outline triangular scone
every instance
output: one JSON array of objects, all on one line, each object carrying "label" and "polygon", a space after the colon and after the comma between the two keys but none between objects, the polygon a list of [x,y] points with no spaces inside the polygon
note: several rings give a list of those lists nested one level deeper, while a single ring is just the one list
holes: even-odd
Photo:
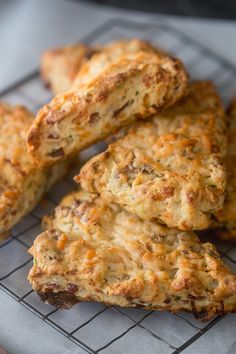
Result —
[{"label": "triangular scone", "polygon": [[228,110],[229,126],[227,133],[228,133],[228,149],[226,157],[226,162],[227,176],[228,182],[225,201],[223,208],[216,215],[218,221],[214,224],[219,228],[214,230],[214,234],[215,234],[220,238],[226,240],[231,240],[236,241],[236,97],[232,102]]},{"label": "triangular scone", "polygon": [[75,80],[76,85],[89,80],[103,70],[105,66],[113,62],[123,55],[130,53],[136,53],[140,51],[156,53],[166,55],[163,51],[153,46],[148,42],[138,39],[133,39],[127,40],[123,39],[114,41],[104,46],[90,46],[81,43],[50,49],[43,53],[41,60],[41,65],[40,70],[42,78],[47,86],[49,86],[53,93],[57,94],[62,93],[70,89]]},{"label": "triangular scone", "polygon": [[211,224],[212,215],[223,206],[226,184],[225,167],[221,160],[226,152],[226,126],[224,112],[220,99],[213,85],[209,82],[196,82],[189,85],[190,93],[177,104],[146,122],[139,123],[129,128],[127,134],[108,146],[107,151],[94,157],[83,166],[79,176],[75,177],[76,181],[81,183],[83,189],[93,193],[99,193],[103,198],[121,205],[128,211],[136,214],[144,220],[155,220],[165,224],[170,227],[176,227],[182,230],[205,229]]},{"label": "triangular scone", "polygon": [[123,39],[114,41],[102,47],[100,47],[100,51],[92,56],[92,58],[84,63],[81,67],[74,81],[74,85],[80,85],[90,80],[95,77],[108,65],[114,62],[124,54],[132,54],[137,53],[141,51],[143,52],[154,53],[160,56],[163,55],[167,55],[167,53],[156,47],[155,47],[149,42],[138,39],[133,39],[127,40]]},{"label": "triangular scone", "polygon": [[77,75],[79,70],[84,62],[88,60],[92,56],[96,50],[95,48],[91,48],[84,44],[80,43],[79,44],[64,46],[66,47],[55,48],[48,50],[44,52],[41,58],[41,65],[40,70],[42,78],[47,86],[51,89],[53,93],[58,94],[67,91],[71,87],[74,80]]},{"label": "triangular scone", "polygon": [[196,235],[165,227],[152,222],[143,222],[137,216],[130,214],[115,204],[105,204],[103,200],[94,195],[79,191],[65,197],[52,216],[45,219],[45,228],[49,229],[37,237],[29,252],[34,256],[34,265],[29,274],[28,278],[34,290],[38,292],[42,300],[59,308],[69,308],[79,301],[98,301],[108,304],[129,307],[142,307],[146,309],[193,312],[200,320],[209,320],[213,315],[236,311],[236,278],[222,262],[214,246],[209,243],[201,243]]},{"label": "triangular scone", "polygon": [[65,161],[49,169],[40,168],[34,164],[31,158],[28,154],[25,140],[27,131],[34,118],[32,114],[26,109],[20,106],[11,106],[6,104],[0,103],[0,188],[1,192],[0,197],[0,234],[5,233],[12,227],[26,214],[32,209],[50,187],[66,173],[69,163]]},{"label": "triangular scone", "polygon": [[36,162],[41,165],[51,164],[67,156],[75,153],[112,134],[122,127],[142,118],[145,118],[178,100],[185,93],[187,84],[187,75],[183,66],[179,60],[168,57],[160,57],[151,53],[140,52],[135,54],[124,55],[113,64],[108,65],[104,70],[86,84],[75,86],[69,91],[56,97],[47,105],[40,110],[29,131],[28,138],[29,151]]}]

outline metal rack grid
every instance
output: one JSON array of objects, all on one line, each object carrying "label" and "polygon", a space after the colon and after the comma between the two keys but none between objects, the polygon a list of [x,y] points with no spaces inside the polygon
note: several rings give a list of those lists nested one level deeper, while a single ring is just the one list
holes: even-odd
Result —
[{"label": "metal rack grid", "polygon": [[[205,324],[199,323],[189,314],[182,313],[175,315],[167,313],[158,313],[136,309],[125,309],[114,306],[110,307],[96,303],[82,303],[75,306],[72,310],[66,311],[56,310],[52,306],[41,303],[37,296],[32,290],[26,279],[33,259],[26,253],[33,240],[40,232],[41,217],[51,211],[63,196],[74,187],[71,178],[75,174],[72,170],[71,175],[54,187],[46,197],[45,202],[40,204],[12,230],[10,237],[0,244],[0,288],[47,323],[78,345],[79,353],[122,353],[127,352],[127,346],[131,341],[133,353],[180,353],[194,343],[210,329],[222,320],[223,316],[219,316]],[[211,79],[216,83],[225,101],[227,101],[236,90],[236,68],[227,61],[185,34],[166,23],[140,23],[117,19],[105,23],[82,40],[88,43],[102,43],[123,37],[128,38],[137,37],[147,39],[182,58],[193,78],[202,79]],[[23,104],[35,111],[41,106],[51,99],[51,95],[43,86],[39,78],[39,73],[35,72],[0,93],[0,99],[13,103]],[[222,243],[217,241],[217,246],[225,261],[232,268],[236,271],[236,246]],[[96,145],[82,155],[80,159],[85,160],[97,152]]]}]

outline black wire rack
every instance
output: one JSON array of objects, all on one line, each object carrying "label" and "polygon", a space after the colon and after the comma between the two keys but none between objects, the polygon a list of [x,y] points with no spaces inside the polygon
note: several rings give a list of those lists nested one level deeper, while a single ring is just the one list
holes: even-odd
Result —
[{"label": "black wire rack", "polygon": [[[0,288],[33,313],[62,334],[78,345],[78,353],[164,353],[180,353],[197,341],[226,316],[219,316],[207,323],[198,323],[191,314],[182,313],[175,315],[135,309],[126,309],[114,306],[108,307],[102,304],[94,303],[82,303],[67,311],[58,310],[41,302],[31,288],[26,278],[32,263],[32,259],[26,250],[32,245],[34,239],[40,232],[41,217],[50,212],[65,194],[74,189],[71,177],[75,174],[72,171],[70,176],[55,186],[46,197],[44,202],[40,204],[13,229],[9,238],[0,244]],[[130,38],[135,37],[147,39],[183,59],[193,79],[212,79],[218,87],[226,103],[236,91],[236,68],[229,62],[198,42],[194,39],[167,23],[142,23],[117,19],[105,23],[81,40],[88,43],[104,43],[119,38]],[[10,86],[0,93],[0,99],[15,104],[24,104],[35,112],[51,98],[49,91],[44,88],[40,80],[38,72],[34,72],[20,81]],[[232,269],[236,271],[236,246],[217,241],[216,245],[224,260]],[[96,145],[82,155],[84,160],[98,151]]]}]

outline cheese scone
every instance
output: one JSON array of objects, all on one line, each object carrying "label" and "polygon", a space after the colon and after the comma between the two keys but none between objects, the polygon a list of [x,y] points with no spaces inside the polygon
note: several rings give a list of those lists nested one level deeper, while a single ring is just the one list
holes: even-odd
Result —
[{"label": "cheese scone", "polygon": [[123,39],[114,41],[100,48],[101,50],[97,53],[93,55],[91,59],[85,62],[81,67],[74,81],[74,85],[79,85],[84,83],[90,80],[95,77],[108,65],[113,63],[123,55],[128,54],[132,54],[137,53],[141,51],[143,52],[154,53],[160,56],[163,55],[167,55],[167,53],[156,47],[155,47],[149,42],[138,39]]},{"label": "cheese scone", "polygon": [[95,48],[89,48],[86,44],[78,43],[80,44],[71,45],[63,47],[51,49],[42,54],[41,61],[41,65],[40,70],[42,78],[47,86],[51,89],[54,94],[61,93],[67,91],[71,87],[74,80],[77,75],[79,70],[83,63],[89,59],[93,54],[95,52]]},{"label": "cheese scone", "polygon": [[4,234],[11,228],[26,214],[33,208],[47,190],[58,180],[64,175],[67,170],[69,162],[61,162],[51,168],[40,168],[34,165],[32,158],[28,154],[25,140],[27,131],[34,118],[32,114],[25,108],[20,106],[11,106],[0,102],[0,188],[1,192],[0,197],[0,234]]},{"label": "cheese scone", "polygon": [[200,320],[209,320],[213,315],[236,311],[236,278],[222,262],[214,246],[209,243],[201,243],[196,235],[165,227],[152,222],[141,221],[137,216],[130,214],[115,204],[106,204],[100,197],[82,191],[78,191],[66,196],[51,217],[45,218],[44,226],[47,230],[36,238],[29,252],[34,258],[34,264],[29,274],[28,278],[34,290],[38,292],[42,300],[59,308],[69,308],[79,301],[97,301],[108,304],[129,307],[141,307],[146,309],[193,312]]},{"label": "cheese scone", "polygon": [[47,86],[49,86],[53,93],[56,94],[62,93],[70,89],[74,81],[77,84],[87,81],[104,69],[105,66],[113,62],[124,54],[132,53],[136,53],[140,51],[151,52],[165,55],[163,51],[154,47],[149,43],[145,41],[136,39],[127,40],[123,39],[114,41],[104,46],[90,46],[80,43],[52,49],[45,51],[41,58],[41,63],[40,70],[42,78]]},{"label": "cheese scone", "polygon": [[114,133],[120,128],[140,119],[145,118],[180,99],[185,93],[187,85],[187,75],[183,66],[179,60],[168,57],[160,57],[152,53],[140,52],[138,53],[125,55],[112,64],[106,66],[104,70],[88,82],[82,85],[75,86],[69,91],[54,98],[51,102],[40,110],[28,133],[28,146],[30,154],[39,165],[46,165],[54,163],[59,160],[84,149],[94,143],[101,140]]},{"label": "cheese scone", "polygon": [[83,189],[93,193],[98,193],[105,199],[119,204],[128,211],[138,215],[142,220],[155,220],[170,227],[176,227],[182,230],[200,230],[209,227],[213,214],[223,206],[226,184],[225,168],[222,159],[226,152],[225,116],[222,104],[214,86],[209,82],[195,82],[190,85],[188,96],[180,101],[174,106],[153,117],[152,121],[137,123],[129,128],[126,134],[108,146],[107,151],[96,156],[87,162],[82,168],[75,180],[81,183]]},{"label": "cheese scone", "polygon": [[223,240],[229,240],[236,241],[236,97],[232,102],[227,112],[227,114],[229,121],[229,125],[227,133],[228,135],[228,149],[226,157],[226,165],[228,184],[227,186],[225,202],[223,207],[216,215],[217,221],[213,224],[218,228],[215,228],[213,233]]}]

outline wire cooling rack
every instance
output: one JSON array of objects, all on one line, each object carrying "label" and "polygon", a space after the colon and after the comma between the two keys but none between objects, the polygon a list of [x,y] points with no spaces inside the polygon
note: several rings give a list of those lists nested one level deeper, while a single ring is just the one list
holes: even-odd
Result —
[{"label": "wire cooling rack", "polygon": [[[54,187],[46,197],[44,202],[40,204],[12,230],[10,237],[0,244],[0,288],[47,323],[78,345],[78,353],[134,353],[138,354],[167,353],[179,353],[187,349],[191,351],[191,345],[196,345],[197,341],[224,318],[229,322],[229,316],[220,316],[207,323],[198,323],[191,314],[182,313],[175,315],[135,309],[126,309],[114,306],[108,307],[102,304],[94,303],[82,303],[67,311],[57,310],[52,307],[41,302],[31,288],[26,279],[29,270],[32,264],[32,259],[26,251],[40,232],[41,217],[50,212],[65,194],[74,188],[72,178],[74,172],[69,176]],[[105,23],[82,40],[88,43],[104,43],[119,38],[128,38],[137,37],[147,39],[183,59],[192,77],[198,79],[211,79],[216,83],[225,101],[229,100],[232,94],[236,92],[236,68],[226,60],[222,58],[187,35],[165,23],[152,24],[148,23],[139,23],[117,19]],[[15,104],[24,104],[35,112],[44,104],[50,100],[51,96],[48,90],[44,89],[39,77],[39,73],[35,72],[0,93],[0,99]],[[217,246],[225,262],[236,271],[236,246],[217,242]],[[100,147],[94,146],[80,156],[82,161],[95,154]]]}]

